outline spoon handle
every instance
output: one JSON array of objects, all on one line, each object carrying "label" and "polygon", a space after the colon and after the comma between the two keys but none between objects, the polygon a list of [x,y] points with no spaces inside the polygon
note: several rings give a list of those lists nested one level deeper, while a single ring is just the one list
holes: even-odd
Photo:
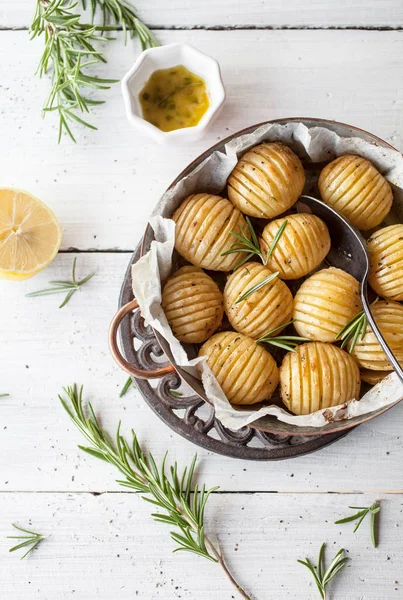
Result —
[{"label": "spoon handle", "polygon": [[364,279],[361,286],[361,297],[363,309],[370,325],[378,341],[386,355],[393,368],[398,376],[401,382],[403,383],[403,369],[400,365],[390,348],[378,327],[372,315],[368,301],[367,294],[367,283]]}]

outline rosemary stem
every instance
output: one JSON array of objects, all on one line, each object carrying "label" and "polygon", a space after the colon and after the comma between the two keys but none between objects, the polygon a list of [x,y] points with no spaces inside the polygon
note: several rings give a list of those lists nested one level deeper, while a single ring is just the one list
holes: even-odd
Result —
[{"label": "rosemary stem", "polygon": [[206,546],[213,557],[215,558],[229,580],[241,596],[243,598],[246,600],[252,600],[251,598],[235,579],[225,562],[222,553],[210,540],[206,534],[205,539]]}]

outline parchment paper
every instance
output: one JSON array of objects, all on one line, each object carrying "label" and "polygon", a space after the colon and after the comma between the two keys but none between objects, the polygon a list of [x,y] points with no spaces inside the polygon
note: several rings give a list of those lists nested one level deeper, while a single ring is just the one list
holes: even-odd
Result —
[{"label": "parchment paper", "polygon": [[157,205],[150,220],[155,238],[148,253],[132,266],[133,292],[146,323],[154,328],[167,340],[176,363],[195,376],[201,378],[207,397],[214,405],[217,418],[228,428],[239,429],[266,415],[272,415],[284,422],[298,426],[318,427],[334,421],[366,414],[394,403],[403,396],[403,386],[394,373],[373,388],[361,398],[333,408],[318,411],[309,415],[296,416],[275,405],[265,406],[257,410],[232,407],[207,364],[204,358],[189,359],[184,348],[172,333],[161,306],[161,296],[162,288],[171,272],[175,232],[175,223],[169,218],[173,212],[188,195],[202,191],[218,194],[224,189],[229,175],[241,154],[262,141],[281,141],[290,146],[301,158],[316,162],[330,161],[338,156],[348,153],[358,154],[370,160],[394,187],[394,205],[391,220],[403,222],[403,157],[399,152],[370,143],[356,137],[344,138],[324,127],[307,128],[304,124],[293,122],[285,125],[273,124],[261,126],[252,133],[240,136],[226,145],[225,152],[215,152],[163,196]]}]

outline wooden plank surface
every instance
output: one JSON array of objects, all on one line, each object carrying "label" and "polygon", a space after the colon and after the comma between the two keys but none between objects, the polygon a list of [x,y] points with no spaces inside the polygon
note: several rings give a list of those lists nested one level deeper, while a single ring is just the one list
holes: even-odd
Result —
[{"label": "wooden plank surface", "polygon": [[[170,148],[164,145],[158,145],[131,129],[125,117],[119,84],[105,94],[106,103],[93,112],[91,120],[100,131],[77,130],[78,145],[66,140],[58,147],[56,143],[57,125],[51,114],[42,120],[41,107],[48,90],[48,82],[33,77],[41,45],[29,41],[27,31],[0,33],[0,61],[2,66],[0,127],[8,148],[4,153],[2,183],[14,185],[30,190],[52,206],[61,220],[65,231],[63,248],[133,249],[142,233],[149,215],[157,200],[170,183],[189,162],[218,140],[246,126],[269,119],[291,116],[313,116],[339,120],[370,130],[398,147],[403,148],[403,96],[401,82],[403,67],[403,35],[399,32],[341,31],[195,31],[158,32],[163,42],[184,41],[215,55],[221,64],[228,95],[224,109],[205,139],[197,143]],[[108,65],[100,71],[106,77],[122,77],[139,51],[136,42],[126,48],[118,43],[111,43],[107,50]]]},{"label": "wooden plank surface", "polygon": [[113,470],[80,452],[76,447],[82,440],[58,402],[57,396],[63,386],[76,382],[85,384],[87,396],[94,404],[108,430],[113,434],[121,418],[128,433],[133,426],[143,443],[160,459],[168,448],[172,459],[187,464],[196,450],[200,458],[200,475],[210,485],[220,485],[223,490],[240,491],[362,491],[403,491],[401,422],[403,417],[403,404],[364,426],[323,451],[297,459],[267,464],[241,461],[214,455],[194,446],[171,431],[146,405],[139,392],[131,389],[122,400],[117,396],[127,376],[114,363],[107,345],[107,328],[117,305],[118,294],[129,254],[78,254],[78,277],[96,270],[96,276],[59,311],[60,296],[25,298],[24,293],[45,287],[49,279],[64,279],[68,277],[73,259],[71,254],[61,254],[48,269],[33,280],[21,283],[2,282],[0,301],[0,347],[6,349],[4,354],[6,369],[1,369],[1,393],[10,392],[10,397],[1,399],[0,476],[0,491],[95,491],[118,490]]},{"label": "wooden plank surface", "polygon": [[[169,538],[169,528],[153,522],[150,517],[151,507],[136,494],[44,494],[0,494],[0,550],[2,557],[2,598],[9,600],[64,600],[70,597],[89,600],[102,598],[152,600],[168,599],[227,600],[240,598],[216,564],[185,553],[172,554],[173,543]],[[230,567],[255,600],[316,600],[319,596],[308,570],[297,563],[297,559],[307,556],[315,562],[322,541],[328,542],[327,560],[331,559],[340,547],[344,547],[352,560],[328,590],[333,592],[331,598],[347,600],[390,600],[403,598],[402,581],[403,542],[401,534],[402,518],[402,496],[388,496],[382,502],[379,548],[373,550],[370,539],[368,522],[364,522],[356,534],[352,534],[352,524],[334,525],[335,520],[349,513],[348,504],[369,505],[376,498],[372,495],[318,495],[266,494],[243,495],[213,494],[206,511],[206,528],[213,539],[217,534]],[[6,555],[12,541],[4,538],[13,534],[11,526],[12,521],[49,536],[25,561],[20,561],[15,553]]]},{"label": "wooden plank surface", "polygon": [[[206,0],[202,3],[191,0],[155,0],[151,2],[140,0],[135,3],[142,20],[154,27],[192,27],[196,26],[213,27],[234,27],[245,26],[270,27],[401,27],[403,23],[403,6],[399,0],[341,0],[337,1],[331,0],[290,0],[286,3],[282,0],[252,0],[247,3],[233,2],[229,4],[227,0]],[[27,27],[31,21],[34,3],[30,0],[3,0],[0,10],[0,27]]]},{"label": "wooden plank surface", "polygon": [[[150,507],[135,494],[120,492],[113,469],[76,449],[82,440],[56,398],[62,386],[76,381],[83,384],[104,425],[112,434],[121,418],[127,435],[133,426],[145,446],[160,460],[168,447],[170,459],[186,465],[197,449],[199,455],[198,480],[222,487],[212,498],[207,513],[208,531],[219,536],[229,563],[256,600],[314,600],[319,596],[309,575],[295,560],[306,555],[315,560],[321,542],[329,542],[329,557],[343,544],[353,559],[332,590],[335,600],[403,600],[401,576],[403,545],[402,405],[356,430],[333,446],[313,455],[276,463],[245,462],[214,455],[191,444],[168,429],[146,405],[139,392],[132,388],[122,400],[117,396],[127,376],[112,362],[106,336],[128,260],[161,193],[190,161],[215,142],[252,123],[287,116],[318,116],[347,122],[369,130],[402,149],[402,95],[403,39],[401,32],[366,30],[403,28],[403,4],[398,0],[314,0],[252,0],[246,5],[219,0],[137,2],[140,15],[154,27],[189,28],[184,31],[156,30],[161,43],[188,42],[219,59],[229,98],[222,113],[203,141],[173,149],[156,145],[129,129],[118,84],[105,94],[106,103],[91,114],[99,132],[78,132],[78,144],[56,145],[56,122],[41,118],[41,106],[49,88],[48,81],[33,78],[43,42],[30,42],[27,31],[8,31],[29,26],[33,4],[30,0],[3,0],[0,11],[0,95],[0,129],[3,141],[1,184],[27,188],[52,206],[62,221],[64,232],[63,250],[76,247],[85,252],[60,254],[52,265],[33,280],[21,283],[0,282],[0,393],[11,393],[0,403],[0,548],[1,600],[127,599],[174,600],[179,598],[225,600],[237,597],[216,566],[192,556],[172,555],[168,532],[149,518]],[[368,505],[377,498],[383,498],[380,548],[372,550],[367,523],[353,536],[349,523],[341,528],[332,522],[348,513],[348,505]],[[67,278],[75,255],[80,276],[96,270],[96,276],[60,311],[60,297],[26,298],[25,293],[44,287],[50,279]],[[12,521],[52,536],[25,562],[9,552]],[[122,77],[139,53],[138,42],[111,43],[105,50],[109,63],[98,72],[106,77]],[[354,31],[310,31],[291,28],[358,28]]]}]

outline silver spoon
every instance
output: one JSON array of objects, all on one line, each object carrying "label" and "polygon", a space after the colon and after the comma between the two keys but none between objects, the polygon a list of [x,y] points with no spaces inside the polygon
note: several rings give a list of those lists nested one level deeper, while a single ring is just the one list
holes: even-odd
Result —
[{"label": "silver spoon", "polygon": [[313,213],[322,219],[331,231],[332,243],[331,249],[327,257],[330,264],[349,273],[359,281],[362,305],[368,321],[378,341],[398,376],[403,384],[403,370],[379,329],[372,315],[369,304],[367,291],[370,263],[365,240],[361,234],[342,216],[334,209],[314,197],[303,195],[299,201],[304,205],[309,207]]}]

